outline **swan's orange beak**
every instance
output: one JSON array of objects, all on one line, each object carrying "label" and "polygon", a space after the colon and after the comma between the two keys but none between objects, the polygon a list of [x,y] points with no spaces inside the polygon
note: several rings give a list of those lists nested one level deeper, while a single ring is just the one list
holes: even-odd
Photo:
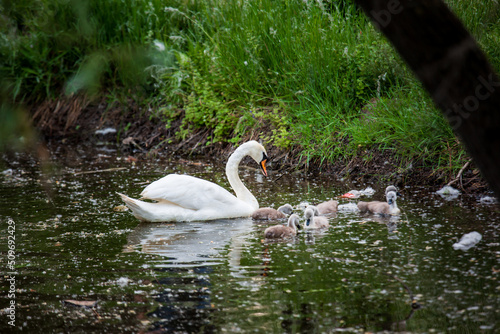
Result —
[{"label": "swan's orange beak", "polygon": [[263,173],[266,177],[268,176],[266,168],[266,163],[267,159],[265,157],[262,161],[261,159],[260,166],[261,168]]}]

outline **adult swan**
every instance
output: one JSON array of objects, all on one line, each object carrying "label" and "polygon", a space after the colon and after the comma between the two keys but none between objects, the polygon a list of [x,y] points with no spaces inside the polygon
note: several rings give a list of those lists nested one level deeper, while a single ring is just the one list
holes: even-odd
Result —
[{"label": "adult swan", "polygon": [[260,166],[264,175],[267,176],[266,166],[267,156],[264,147],[256,141],[249,141],[237,148],[229,158],[226,165],[226,175],[231,186],[235,192],[236,196],[220,186],[209,181],[186,175],[170,174],[148,185],[141,194],[142,198],[157,201],[154,203],[133,199],[123,194],[119,194],[125,203],[132,211],[135,217],[142,221],[156,222],[169,221],[175,222],[209,220],[250,216],[259,206],[258,201],[244,185],[238,175],[238,166],[242,159],[249,154]]}]

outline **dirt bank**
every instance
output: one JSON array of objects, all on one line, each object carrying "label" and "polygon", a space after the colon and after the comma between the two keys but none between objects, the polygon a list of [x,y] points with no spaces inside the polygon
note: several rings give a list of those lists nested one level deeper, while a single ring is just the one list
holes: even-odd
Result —
[{"label": "dirt bank", "polygon": [[[180,121],[174,122],[167,129],[159,118],[151,117],[150,113],[131,101],[126,105],[109,105],[104,102],[91,101],[83,97],[75,96],[62,100],[45,102],[32,108],[33,121],[43,141],[50,143],[60,143],[69,144],[83,142],[94,144],[104,141],[117,142],[122,152],[136,158],[146,158],[157,155],[228,155],[234,149],[233,145],[226,143],[212,143],[207,145],[211,131],[201,129],[185,140],[179,140],[175,135],[180,126]],[[456,176],[444,169],[435,172],[428,162],[416,160],[410,161],[402,159],[393,153],[373,148],[357,156],[332,163],[321,163],[318,159],[307,161],[301,157],[301,147],[297,146],[285,151],[274,146],[270,143],[265,144],[271,163],[272,169],[281,173],[299,170],[307,173],[328,175],[369,184],[394,184],[400,187],[418,185],[424,185],[433,190],[437,190],[448,183],[466,193],[481,195],[490,191],[473,162],[468,162]],[[241,141],[257,139],[268,131],[265,127],[254,131]]]}]

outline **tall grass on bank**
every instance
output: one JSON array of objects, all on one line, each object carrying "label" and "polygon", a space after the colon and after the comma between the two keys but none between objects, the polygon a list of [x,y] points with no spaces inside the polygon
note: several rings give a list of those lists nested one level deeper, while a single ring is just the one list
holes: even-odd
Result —
[{"label": "tall grass on bank", "polygon": [[[183,119],[178,137],[184,138],[201,129],[210,129],[211,141],[238,141],[247,134],[265,131],[265,140],[283,148],[299,147],[305,160],[332,161],[362,155],[373,148],[390,151],[405,161],[418,159],[436,167],[460,168],[465,157],[450,128],[421,87],[387,42],[350,1],[281,1],[263,0],[257,1],[219,0],[197,1],[166,0],[136,1],[19,0],[15,2],[4,2],[0,43],[0,73],[7,81],[11,100],[32,102],[82,91],[96,95],[115,94],[132,95],[141,100],[158,106],[152,113],[168,126],[174,120]],[[500,33],[500,8],[497,1],[470,1],[448,0],[449,4],[477,38],[496,68],[500,67],[498,45]]]},{"label": "tall grass on bank", "polygon": [[[451,130],[417,82],[388,44],[355,7],[347,4],[341,8],[327,2],[306,2],[300,1],[276,2],[263,0],[258,2],[216,1],[207,3],[195,24],[203,38],[187,39],[190,49],[181,55],[178,69],[164,72],[163,82],[172,82],[171,77],[184,78],[176,81],[176,88],[166,84],[164,92],[184,92],[185,126],[180,135],[187,136],[196,127],[210,127],[214,129],[213,140],[238,139],[240,135],[262,122],[272,126],[272,135],[267,139],[280,146],[300,145],[305,160],[315,158],[325,161],[352,157],[373,146],[392,151],[406,159],[425,159],[439,163],[450,159],[450,144],[454,149],[454,168],[459,168],[463,160],[461,147],[457,147]],[[175,109],[166,108],[164,116],[178,117]],[[173,15],[189,15],[172,10]],[[265,113],[259,111],[270,105]],[[372,110],[366,113],[367,104]]]},{"label": "tall grass on bank", "polygon": [[[215,127],[214,140],[224,140],[228,136],[238,139],[241,128],[245,131],[262,121],[273,126],[273,134],[268,140],[283,146],[299,145],[305,159],[316,158],[326,161],[363,154],[369,148],[376,147],[382,150],[390,150],[405,160],[419,159],[432,166],[446,166],[456,170],[462,166],[466,158],[462,147],[457,142],[449,126],[422,88],[382,36],[374,30],[363,15],[347,1],[340,9],[335,2],[292,1],[277,2],[263,0],[258,2],[220,1],[209,2],[198,17],[197,26],[203,34],[211,37],[196,40],[184,56],[190,66],[178,68],[186,79],[183,83],[186,128],[182,135],[186,137],[195,126]],[[497,25],[500,21],[497,3],[450,1],[450,6],[455,9],[491,57],[497,52],[492,42],[498,35]],[[262,107],[272,105],[273,113],[259,113]],[[278,112],[281,118],[273,117]]]},{"label": "tall grass on bank", "polygon": [[[300,138],[300,145],[311,148],[311,152],[326,141],[339,139],[345,132],[341,130],[349,119],[356,116],[361,106],[375,94],[384,94],[391,85],[400,85],[405,80],[402,74],[405,70],[384,41],[373,29],[362,14],[353,5],[347,5],[340,9],[329,3],[295,1],[283,2],[262,1],[258,2],[214,1],[208,3],[195,26],[201,27],[200,32],[210,38],[192,40],[187,38],[191,48],[181,56],[189,61],[181,61],[179,69],[165,72],[164,81],[170,83],[172,75],[186,80],[176,82],[177,87],[166,85],[164,92],[184,91],[185,119],[187,126],[212,124],[215,128],[214,140],[222,140],[229,135],[238,136],[234,129],[249,129],[252,124],[241,126],[246,120],[251,123],[259,108],[270,105],[281,110],[282,124],[273,124],[276,135],[269,139],[284,144],[292,144],[291,137]],[[318,138],[317,134],[311,135],[309,124],[327,134],[325,138]],[[221,124],[220,119],[230,120],[225,124]],[[388,50],[392,53],[388,57],[383,53]],[[188,15],[173,11],[173,15]],[[289,136],[283,139],[282,134]]]},{"label": "tall grass on bank", "polygon": [[[167,66],[175,61],[173,55],[162,52],[166,44],[163,39],[176,35],[176,31],[189,30],[191,22],[182,18],[177,19],[165,16],[165,6],[174,6],[184,9],[183,1],[171,0],[132,1],[116,0],[102,1],[90,0],[8,0],[0,3],[0,76],[2,84],[0,98],[3,124],[12,124],[4,128],[9,132],[0,137],[0,148],[12,147],[11,143],[33,135],[33,131],[28,131],[29,126],[20,123],[28,117],[26,110],[46,100],[60,99],[72,94],[84,94],[98,98],[107,97],[110,104],[117,100],[126,101],[131,98],[139,102],[149,103],[157,93],[153,79],[145,68],[156,65]],[[195,4],[191,9],[196,10]]]}]

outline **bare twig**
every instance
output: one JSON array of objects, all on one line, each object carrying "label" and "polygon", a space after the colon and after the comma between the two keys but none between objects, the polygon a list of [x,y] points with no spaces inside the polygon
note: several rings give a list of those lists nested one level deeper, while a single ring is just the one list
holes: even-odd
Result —
[{"label": "bare twig", "polygon": [[99,313],[94,309],[96,308],[91,308],[93,312],[97,317],[99,319],[101,319],[101,317]]},{"label": "bare twig", "polygon": [[280,175],[273,180],[273,182],[275,182],[281,178],[286,174],[282,173]]},{"label": "bare twig", "polygon": [[[466,168],[468,167],[472,160],[469,160],[461,169],[458,173],[455,179],[452,180],[446,185],[449,186],[454,183],[461,179],[461,177]],[[463,189],[463,186],[462,187]]]},{"label": "bare twig", "polygon": [[126,167],[117,167],[115,168],[111,168],[99,170],[91,171],[86,171],[74,173],[73,175],[89,174],[105,172],[109,172],[123,170],[128,168]]}]

